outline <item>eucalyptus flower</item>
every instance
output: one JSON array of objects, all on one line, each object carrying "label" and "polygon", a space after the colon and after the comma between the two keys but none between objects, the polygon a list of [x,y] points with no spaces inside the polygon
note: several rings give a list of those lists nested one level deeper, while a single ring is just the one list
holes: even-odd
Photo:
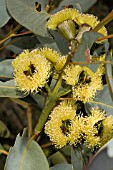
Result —
[{"label": "eucalyptus flower", "polygon": [[85,102],[89,102],[87,101],[93,100],[93,99],[95,96],[97,92],[97,90],[102,90],[103,87],[102,82],[103,68],[103,66],[101,66],[97,69],[96,73],[93,72],[88,68],[84,66],[83,67],[83,72],[82,72],[80,77],[78,78],[80,79],[79,82],[79,83],[72,87],[73,97],[75,100],[79,100]]},{"label": "eucalyptus flower", "polygon": [[31,52],[32,54],[33,55],[38,54],[42,55],[52,63],[56,70],[57,71],[59,72],[64,66],[67,60],[67,55],[65,56],[60,55],[58,52],[50,48],[46,48],[48,47],[44,48],[40,48],[36,49]]},{"label": "eucalyptus flower", "polygon": [[71,121],[72,120],[73,120],[76,114],[76,106],[71,102],[67,101],[64,101],[59,104],[59,105],[55,107],[49,117],[49,119],[45,125],[45,132],[50,138],[50,139],[56,147],[61,148],[65,146],[68,142],[69,138],[68,137],[69,129]]},{"label": "eucalyptus flower", "polygon": [[14,71],[14,78],[17,88],[21,91],[28,93],[38,92],[42,87],[44,87],[47,82],[48,79],[51,73],[51,63],[47,60],[43,54],[42,55],[38,53],[28,52],[30,51],[26,50],[23,52],[13,60],[12,64]]},{"label": "eucalyptus flower", "polygon": [[[69,41],[75,39],[79,42],[81,42],[82,36],[84,32],[89,31],[92,29],[94,29],[100,22],[97,17],[91,14],[83,14],[77,10],[72,8],[66,8],[62,10],[51,16],[47,23],[47,27],[52,30],[59,30],[64,37]],[[97,32],[105,36],[108,34],[106,29],[104,26],[97,31]],[[77,31],[75,24],[78,25],[79,29]],[[106,40],[101,40],[103,41],[99,41],[96,43],[100,43]]]},{"label": "eucalyptus flower", "polygon": [[83,70],[81,66],[73,64],[69,64],[71,65],[67,65],[66,68],[65,68],[62,76],[63,78],[66,82],[66,84],[68,84],[74,86],[78,83],[80,74],[82,71]]},{"label": "eucalyptus flower", "polygon": [[105,111],[100,109],[99,107],[95,107],[91,109],[91,115],[85,118],[84,119],[84,125],[82,129],[83,133],[84,133],[84,137],[85,143],[88,147],[93,149],[95,147],[101,147],[106,143],[112,138],[113,138],[113,117],[112,115],[108,116],[109,115],[105,114]]},{"label": "eucalyptus flower", "polygon": [[61,56],[58,61],[57,61],[55,65],[55,69],[58,71],[62,70],[65,65],[67,60],[67,56]]},{"label": "eucalyptus flower", "polygon": [[[91,29],[94,29],[100,22],[97,17],[92,14],[81,14],[83,15],[79,17],[78,21],[78,25],[85,25],[90,26]],[[105,36],[107,35],[107,31],[105,27],[104,26],[98,30],[98,34],[99,33]]]},{"label": "eucalyptus flower", "polygon": [[102,121],[101,126],[101,137],[100,135],[101,146],[102,146],[106,143],[112,138],[113,138],[113,116],[111,115],[109,116],[108,116]]},{"label": "eucalyptus flower", "polygon": [[84,138],[85,142],[84,142],[88,147],[93,149],[95,147],[100,147],[101,143],[100,141],[100,137],[98,133],[98,126],[99,122],[103,121],[105,118],[105,111],[100,110],[98,107],[95,107],[91,109],[91,115],[84,118],[84,125],[82,129],[83,135],[84,133]]},{"label": "eucalyptus flower", "polygon": [[31,53],[32,55],[39,54],[43,56],[47,59],[54,64],[59,61],[59,60],[61,57],[61,55],[56,51],[50,48],[44,47],[46,48],[38,48],[34,50],[31,51]]},{"label": "eucalyptus flower", "polygon": [[76,32],[76,27],[75,23],[79,22],[78,21],[78,16],[82,14],[77,10],[72,8],[67,8],[65,9],[64,9],[51,16],[47,23],[47,27],[52,30],[56,30],[58,29],[61,34],[68,40],[70,41],[71,40],[75,38]]},{"label": "eucalyptus flower", "polygon": [[81,116],[74,116],[76,117],[72,120],[71,121],[69,129],[68,138],[70,145],[73,145],[71,144],[76,145],[78,142],[80,145],[81,141],[81,140],[83,136],[82,130],[84,127],[84,118]]},{"label": "eucalyptus flower", "polygon": [[94,57],[96,56],[91,56],[91,60],[94,61],[105,61],[106,54],[98,56]]},{"label": "eucalyptus flower", "polygon": [[62,10],[53,15],[51,15],[51,16],[47,23],[47,27],[50,29],[55,30],[58,28],[59,24],[63,23],[65,21],[72,20],[78,23],[78,16],[82,15],[81,14],[78,10],[71,8],[66,8]]},{"label": "eucalyptus flower", "polygon": [[[79,28],[78,33],[75,39],[79,42],[81,42],[82,36],[84,32],[89,31],[92,29],[94,29],[100,22],[97,17],[91,14],[83,14],[79,16],[78,17],[78,22]],[[108,35],[107,30],[104,26],[97,31],[97,32],[103,35],[103,36],[107,36]],[[96,41],[96,43],[100,43],[107,40],[103,40],[101,41]]]}]

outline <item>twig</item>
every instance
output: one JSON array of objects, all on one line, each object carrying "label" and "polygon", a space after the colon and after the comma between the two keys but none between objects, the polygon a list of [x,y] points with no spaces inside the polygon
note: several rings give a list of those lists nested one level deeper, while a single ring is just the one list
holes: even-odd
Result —
[{"label": "twig", "polygon": [[101,41],[106,39],[113,38],[113,34],[110,34],[110,35],[98,38],[96,41]]},{"label": "twig", "polygon": [[7,155],[7,157],[9,153],[8,152],[4,150],[0,150],[1,153]]},{"label": "twig", "polygon": [[96,32],[101,29],[101,28],[112,20],[113,20],[113,10],[99,23],[93,30],[92,28],[92,31],[96,31]]},{"label": "twig", "polygon": [[32,133],[32,111],[31,106],[28,106],[26,114],[27,114],[27,120],[28,132],[29,137]]},{"label": "twig", "polygon": [[41,148],[46,148],[52,145],[52,142],[51,142],[41,145]]}]

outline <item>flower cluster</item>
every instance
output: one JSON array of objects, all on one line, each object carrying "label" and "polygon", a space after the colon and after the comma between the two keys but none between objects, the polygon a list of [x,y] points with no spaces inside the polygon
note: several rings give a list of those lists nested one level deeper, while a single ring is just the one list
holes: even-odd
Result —
[{"label": "flower cluster", "polygon": [[65,56],[62,57],[58,52],[49,48],[40,48],[42,49],[37,49],[33,50],[30,52],[27,50],[26,50],[16,57],[12,63],[12,64],[14,71],[14,76],[16,84],[16,85],[18,88],[20,90],[27,93],[32,92],[30,93],[37,92],[43,87],[44,87],[47,82],[49,77],[51,74],[51,70],[53,66],[54,66],[57,71],[58,69],[58,71],[62,69],[66,62],[67,57]]},{"label": "flower cluster", "polygon": [[104,68],[103,65],[100,65],[96,72],[97,73],[92,72],[88,67],[82,66],[82,67],[78,65],[70,64],[72,65],[66,65],[68,66],[64,69],[63,78],[66,82],[67,84],[72,85],[73,98],[76,100],[81,100],[79,101],[87,102],[95,97],[97,90],[102,90],[103,85],[102,84],[102,76],[104,72]]},{"label": "flower cluster", "polygon": [[58,12],[50,17],[50,18],[47,23],[47,27],[50,29],[55,30],[57,29],[59,24],[67,20],[72,20],[78,23],[78,17],[80,16],[80,12],[78,10],[69,8],[67,8],[63,10],[59,12]]},{"label": "flower cluster", "polygon": [[69,66],[68,64],[64,70],[63,77],[62,75],[63,79],[67,82],[65,83],[73,86],[74,86],[78,83],[80,74],[82,71],[83,70],[81,66],[73,64],[70,64]]},{"label": "flower cluster", "polygon": [[[72,121],[75,119],[76,111],[77,107],[75,106],[73,102],[65,101],[63,102],[62,102],[56,107],[54,109],[50,115],[50,120],[46,123],[45,128],[45,133],[49,135],[51,140],[52,141],[53,141],[56,147],[61,148],[66,145],[69,141],[69,139],[71,139],[73,140],[73,130],[72,131],[71,129],[73,129],[73,126],[75,127],[79,127],[80,126],[80,122],[79,118],[76,118],[76,124]],[[75,138],[74,139],[78,139],[80,135],[81,128],[78,128],[74,133]],[[71,135],[70,133],[70,129],[71,131]]]},{"label": "flower cluster", "polygon": [[27,93],[36,91],[35,92],[39,91],[40,88],[44,87],[45,84],[50,75],[51,69],[51,64],[44,56],[37,53],[38,54],[33,55],[33,53],[27,50],[23,52],[12,62],[14,63],[12,63],[14,70],[14,75],[16,84],[19,90],[20,90]]},{"label": "flower cluster", "polygon": [[62,101],[57,107],[55,107],[50,115],[49,119],[46,124],[45,127],[45,132],[48,136],[49,134],[50,139],[56,147],[60,148],[64,147],[67,143],[77,145],[75,144],[84,142],[84,144],[88,147],[92,149],[95,147],[99,147],[103,145],[109,140],[113,137],[113,116],[107,116],[104,111],[97,107],[91,109],[90,112],[91,112],[89,116],[82,117],[84,116],[82,115],[76,115],[77,107],[73,102],[66,101]]},{"label": "flower cluster", "polygon": [[[95,28],[100,22],[98,19],[98,18],[91,14],[83,14],[77,10],[72,8],[66,8],[61,11],[51,16],[47,23],[47,26],[49,29],[56,30],[58,29],[68,40],[75,39],[79,42],[81,41],[82,35],[85,32]],[[98,30],[98,34],[99,33],[105,36],[107,35],[107,31],[105,27],[104,26]],[[77,31],[75,25],[75,24],[78,25],[79,29]],[[66,31],[69,30],[68,32]]]},{"label": "flower cluster", "polygon": [[[38,92],[45,86],[49,93],[50,91],[49,98],[51,94],[56,95],[55,102],[60,97],[68,94],[72,97],[73,101],[64,101],[54,108],[50,115],[48,120],[45,125],[45,132],[50,138],[50,139],[57,148],[61,148],[68,144],[74,145],[84,143],[88,148],[100,147],[113,137],[113,116],[107,116],[104,111],[97,107],[91,109],[90,114],[84,113],[78,113],[78,108],[76,102],[85,103],[93,100],[98,90],[102,90],[103,86],[102,80],[102,76],[104,73],[104,65],[100,64],[96,72],[91,71],[88,67],[75,64],[71,62],[72,53],[68,53],[68,55],[62,56],[56,51],[49,48],[39,48],[31,51],[27,50],[23,52],[13,60],[12,64],[14,71],[14,77],[16,85],[19,90],[29,94],[29,93]],[[83,33],[90,30],[95,28],[99,23],[98,18],[92,15],[87,14],[83,14],[77,10],[72,8],[67,8],[51,16],[47,23],[47,28],[54,30],[59,30],[62,34],[70,43],[77,42],[77,44],[81,43]],[[55,84],[54,89],[49,89],[47,83],[50,77],[54,78],[56,73],[56,79],[60,77],[57,83]],[[105,61],[105,54],[97,58],[90,56],[92,61]],[[107,32],[105,27],[101,27],[97,32],[105,36],[106,36]],[[73,47],[75,52],[77,49],[76,43]],[[67,93],[68,89],[69,87],[69,93]],[[63,85],[65,81],[66,85]],[[55,94],[55,89],[57,91]]]}]

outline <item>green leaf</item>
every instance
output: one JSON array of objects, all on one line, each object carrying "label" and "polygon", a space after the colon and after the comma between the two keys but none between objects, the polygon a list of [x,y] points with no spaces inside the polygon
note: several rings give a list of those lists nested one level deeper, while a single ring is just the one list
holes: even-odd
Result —
[{"label": "green leaf", "polygon": [[13,78],[13,74],[12,63],[13,59],[7,59],[5,60],[0,62],[0,78]]},{"label": "green leaf", "polygon": [[19,98],[23,98],[27,96],[28,95],[22,92],[18,91],[15,85],[15,81],[13,80],[9,80],[11,81],[1,82],[0,80],[0,97],[4,97]]},{"label": "green leaf", "polygon": [[[112,69],[112,65],[110,63],[106,63],[108,64],[105,64],[105,73],[108,86],[110,94],[112,98],[113,101],[113,80]],[[106,61],[110,61],[111,60],[111,56],[109,51],[106,56]]]},{"label": "green leaf", "polygon": [[33,142],[32,138],[26,137],[26,132],[23,133],[22,137],[19,135],[18,135],[15,142],[14,147],[10,150],[8,158],[6,162],[5,170],[49,170],[49,166],[46,158],[42,150],[38,144],[34,141]]},{"label": "green leaf", "polygon": [[113,168],[113,139],[112,139],[100,149],[94,157],[89,165],[87,170],[112,170]]},{"label": "green leaf", "polygon": [[69,5],[68,4],[74,5],[73,6],[77,3],[79,3],[82,9],[82,12],[85,12],[96,3],[97,0],[84,0],[86,1],[80,0],[62,0],[60,3],[59,8],[57,8],[54,10],[54,14],[57,10],[58,11],[62,9],[62,7]]},{"label": "green leaf", "polygon": [[15,37],[14,39],[8,40],[4,43],[7,44],[9,43],[10,45],[9,44],[6,48],[11,51],[15,53],[16,54],[20,54],[23,50],[24,49],[30,49],[31,50],[38,47],[38,48],[41,47],[42,47],[40,43],[37,39],[35,35],[25,35],[27,36],[19,37]]},{"label": "green leaf", "polygon": [[7,44],[11,42],[11,44],[6,47],[7,49],[17,54],[20,54],[23,50],[28,49],[32,50],[33,49],[37,47],[40,47],[39,41],[37,40],[36,36],[32,35],[26,35],[28,36],[21,37],[17,37],[13,39],[10,41],[9,40],[4,44]]},{"label": "green leaf", "polygon": [[73,165],[71,164],[58,164],[50,168],[50,170],[74,170],[73,167]]},{"label": "green leaf", "polygon": [[78,50],[75,54],[73,61],[76,62],[83,62],[85,63],[81,65],[86,65],[88,67],[93,71],[95,72],[97,69],[99,65],[100,64],[97,64],[93,63],[95,64],[90,64],[86,63],[86,54],[85,56],[86,50],[90,50],[94,43],[97,38],[102,37],[102,35],[95,32],[85,32],[83,35],[81,44],[79,45]]},{"label": "green leaf", "polygon": [[12,45],[9,45],[5,48],[11,51],[16,54],[20,54],[23,50],[20,48],[16,46]]},{"label": "green leaf", "polygon": [[42,45],[42,46],[51,48],[57,51],[63,55],[67,54],[69,52],[68,43],[66,40],[59,32],[55,31],[50,31],[52,37],[45,37],[37,36],[38,39]]},{"label": "green leaf", "polygon": [[36,9],[35,4],[35,0],[18,0],[20,1],[16,0],[6,0],[7,2],[7,7],[9,11],[9,12],[16,21],[28,29],[36,34],[43,36],[46,36],[46,26],[45,28],[46,21],[49,16],[49,14],[42,12],[38,12]]},{"label": "green leaf", "polygon": [[18,37],[14,38],[14,41],[12,38],[12,43],[10,44],[20,48],[21,49],[34,49],[37,45],[38,43],[39,45],[39,42],[36,37],[37,36],[32,35],[28,35],[23,37]]},{"label": "green leaf", "polygon": [[63,154],[59,151],[58,151],[50,157],[49,160],[51,160],[51,161],[53,165],[59,164],[63,163],[61,164],[66,163],[67,163],[67,161]]},{"label": "green leaf", "polygon": [[8,21],[10,18],[10,16],[7,11],[6,6],[6,1],[4,0],[0,0],[0,28],[4,26]]},{"label": "green leaf", "polygon": [[45,97],[43,95],[37,94],[30,94],[30,95],[35,102],[36,102],[39,109],[40,110],[42,110],[44,106],[45,101]]},{"label": "green leaf", "polygon": [[66,146],[60,149],[62,153],[66,156],[70,156],[71,158],[71,146],[69,145]]},{"label": "green leaf", "polygon": [[43,0],[42,2],[42,0],[38,0],[38,1],[41,5],[41,11],[46,12],[46,8],[47,0]]},{"label": "green leaf", "polygon": [[75,170],[83,170],[83,156],[81,155],[83,155],[80,149],[78,148],[72,147],[71,157],[71,161],[73,165],[74,169]]},{"label": "green leaf", "polygon": [[111,139],[104,147],[108,146],[107,147],[107,153],[110,158],[113,158],[113,139]]},{"label": "green leaf", "polygon": [[8,129],[5,124],[1,121],[0,122],[0,137],[8,138],[10,135],[10,133]]},{"label": "green leaf", "polygon": [[109,90],[107,85],[104,85],[103,90],[99,91],[97,95],[96,96],[94,101],[91,101],[85,104],[86,110],[90,110],[91,107],[95,107],[98,106],[104,110],[105,110],[108,115],[113,115],[113,102],[109,93]]}]

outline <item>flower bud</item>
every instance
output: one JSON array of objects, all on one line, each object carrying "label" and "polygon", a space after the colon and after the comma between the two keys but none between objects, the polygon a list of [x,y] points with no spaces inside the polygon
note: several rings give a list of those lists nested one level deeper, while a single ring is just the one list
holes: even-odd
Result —
[{"label": "flower bud", "polygon": [[75,38],[76,32],[76,27],[74,21],[71,20],[67,20],[63,22],[58,25],[59,32],[69,41]]}]

